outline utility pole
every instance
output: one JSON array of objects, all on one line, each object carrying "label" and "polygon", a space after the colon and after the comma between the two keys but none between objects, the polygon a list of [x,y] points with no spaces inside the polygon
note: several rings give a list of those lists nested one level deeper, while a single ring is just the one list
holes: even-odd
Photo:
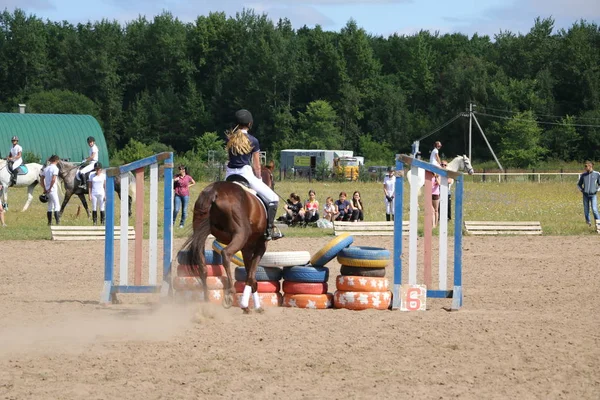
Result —
[{"label": "utility pole", "polygon": [[468,155],[469,159],[472,159],[472,129],[473,109],[473,103],[469,101],[469,128],[468,149]]}]

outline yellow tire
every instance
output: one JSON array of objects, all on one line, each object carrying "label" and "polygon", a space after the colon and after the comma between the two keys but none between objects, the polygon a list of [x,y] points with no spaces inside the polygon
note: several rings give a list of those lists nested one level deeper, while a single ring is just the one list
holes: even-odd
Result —
[{"label": "yellow tire", "polygon": [[342,257],[338,256],[337,261],[342,265],[355,267],[372,268],[385,268],[389,264],[390,260],[385,259],[375,260],[370,260],[351,258]]},{"label": "yellow tire", "polygon": [[349,233],[345,233],[337,236],[333,239],[316,253],[311,257],[310,262],[313,266],[323,266],[333,259],[341,250],[349,246],[353,243],[353,237]]}]

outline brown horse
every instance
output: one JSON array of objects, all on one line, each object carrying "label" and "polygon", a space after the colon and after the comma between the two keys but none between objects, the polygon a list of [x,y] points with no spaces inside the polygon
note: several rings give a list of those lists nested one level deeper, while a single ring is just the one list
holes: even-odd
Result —
[{"label": "brown horse", "polygon": [[[223,305],[227,308],[232,307],[234,290],[230,266],[232,257],[241,250],[247,274],[246,285],[251,287],[252,293],[257,292],[257,283],[255,275],[258,264],[266,249],[265,231],[267,222],[265,208],[260,199],[236,183],[220,181],[208,185],[200,194],[194,206],[193,223],[193,235],[184,243],[184,248],[189,250],[191,257],[191,264],[198,266],[201,280],[203,285],[205,300],[208,301],[204,250],[206,240],[209,234],[213,234],[218,241],[227,245],[221,253],[228,280],[223,301]],[[255,306],[257,313],[264,310],[255,301]],[[243,307],[244,314],[250,312],[249,307]]]},{"label": "brown horse", "polygon": [[274,190],[274,184],[273,171],[275,166],[273,161],[270,161],[268,165],[262,165],[261,168],[261,177],[263,182],[273,190]]}]

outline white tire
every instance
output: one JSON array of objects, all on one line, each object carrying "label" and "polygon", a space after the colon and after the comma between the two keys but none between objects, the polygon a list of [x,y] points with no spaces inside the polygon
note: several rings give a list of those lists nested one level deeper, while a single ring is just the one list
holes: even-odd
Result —
[{"label": "white tire", "polygon": [[307,251],[289,251],[285,252],[266,252],[260,260],[259,265],[265,267],[284,267],[291,266],[304,265],[308,263],[310,259],[310,253]]}]

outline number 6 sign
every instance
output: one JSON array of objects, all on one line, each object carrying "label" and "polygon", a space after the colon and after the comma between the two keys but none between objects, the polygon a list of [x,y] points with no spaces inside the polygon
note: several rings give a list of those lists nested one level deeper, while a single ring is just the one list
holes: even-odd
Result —
[{"label": "number 6 sign", "polygon": [[414,285],[406,284],[401,286],[401,300],[400,311],[426,311],[426,301],[427,289],[425,285]]}]

